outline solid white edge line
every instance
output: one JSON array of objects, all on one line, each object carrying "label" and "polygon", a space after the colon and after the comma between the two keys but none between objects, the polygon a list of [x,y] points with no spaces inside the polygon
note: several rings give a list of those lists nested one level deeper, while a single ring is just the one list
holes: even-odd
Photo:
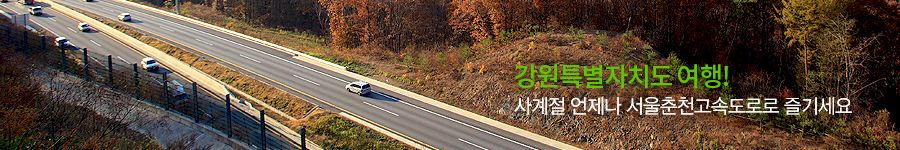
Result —
[{"label": "solid white edge line", "polygon": [[319,85],[321,85],[317,83],[304,78],[297,75],[292,75],[295,77],[306,81],[314,84],[318,86]]},{"label": "solid white edge line", "polygon": [[452,118],[447,117],[445,116],[431,111],[412,104],[406,102],[395,98],[391,96],[386,95],[379,92],[374,92],[373,90],[373,92],[383,96],[387,97],[405,104],[413,107],[427,112],[438,116],[452,121],[466,126],[494,136],[514,143],[527,148],[534,150],[538,150],[538,149],[521,143],[502,136],[496,134],[482,129],[468,124],[457,120]]},{"label": "solid white edge line", "polygon": [[261,62],[254,59],[246,56],[242,54],[239,54],[240,56],[248,59],[258,63],[262,63]]},{"label": "solid white edge line", "polygon": [[35,21],[32,22],[39,26],[43,29],[47,31],[48,31],[55,36],[59,37],[60,36],[48,28],[46,28],[46,27],[42,25],[37,22],[33,22]]},{"label": "solid white edge line", "polygon": [[101,62],[97,59],[93,57],[89,56],[91,59],[98,63],[102,65],[103,64],[105,63]]},{"label": "solid white edge line", "polygon": [[474,146],[483,150],[488,150],[488,149],[483,147],[470,142],[460,138],[457,139],[468,144]]},{"label": "solid white edge line", "polygon": [[397,114],[382,108],[369,103],[364,101],[363,103],[364,103],[368,105],[376,108],[389,113],[391,114],[399,117],[399,115]]}]

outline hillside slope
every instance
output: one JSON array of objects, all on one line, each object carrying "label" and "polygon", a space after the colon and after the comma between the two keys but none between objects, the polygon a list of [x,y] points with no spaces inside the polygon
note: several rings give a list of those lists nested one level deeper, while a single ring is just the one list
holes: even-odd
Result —
[{"label": "hillside slope", "polygon": [[[612,65],[626,65],[675,66],[683,65],[675,55],[664,57],[638,38],[630,35],[559,33],[544,33],[524,39],[512,41],[502,46],[486,48],[485,53],[473,57],[470,63],[458,64],[437,62],[427,59],[413,65],[390,65],[375,58],[367,58],[360,62],[376,62],[369,65],[380,73],[369,73],[375,78],[467,110],[539,134],[586,149],[642,149],[651,148],[674,149],[716,147],[724,147],[742,149],[767,148],[785,149],[802,148],[821,148],[823,142],[813,142],[775,130],[762,128],[747,120],[719,114],[698,114],[691,116],[647,116],[624,112],[630,105],[627,99],[651,96],[660,97],[695,97],[715,98],[719,96],[708,90],[696,89],[685,84],[676,83],[672,86],[652,87],[646,89],[642,86],[632,85],[605,84],[604,88],[594,89],[576,88],[568,83],[557,88],[519,88],[515,76],[523,71],[515,66],[542,65],[579,65],[583,66]],[[574,97],[586,97],[591,98],[604,97],[613,99],[618,96],[622,98],[621,115],[589,113],[585,115],[573,115],[569,98]],[[566,97],[563,115],[547,115],[534,112],[515,111],[520,98],[526,101],[530,98],[549,97]],[[452,47],[448,52],[424,55],[452,58],[454,54]],[[432,64],[426,69],[420,69],[421,64]],[[578,111],[583,112],[583,104]]]}]

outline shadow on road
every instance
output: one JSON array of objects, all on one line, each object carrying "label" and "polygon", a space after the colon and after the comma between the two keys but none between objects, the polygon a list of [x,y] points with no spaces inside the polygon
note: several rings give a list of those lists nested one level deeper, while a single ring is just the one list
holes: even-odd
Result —
[{"label": "shadow on road", "polygon": [[159,69],[153,70],[152,71],[148,70],[147,71],[154,74],[169,74],[174,73],[164,67],[160,67]]},{"label": "shadow on road", "polygon": [[129,23],[145,23],[139,20],[133,19],[129,21],[124,21],[122,22]]},{"label": "shadow on road", "polygon": [[398,102],[393,96],[385,94],[386,93],[379,93],[381,92],[376,93],[376,91],[373,91],[369,94],[363,96],[365,97],[382,101],[394,102]]},{"label": "shadow on road", "polygon": [[42,13],[44,14],[38,16],[34,16],[34,17],[47,18],[54,18],[57,16],[50,15],[46,13]]}]

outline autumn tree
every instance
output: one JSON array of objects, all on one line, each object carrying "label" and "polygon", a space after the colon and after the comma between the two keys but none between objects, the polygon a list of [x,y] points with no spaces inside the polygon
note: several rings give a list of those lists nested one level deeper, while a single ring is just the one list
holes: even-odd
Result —
[{"label": "autumn tree", "polygon": [[356,24],[356,12],[353,5],[356,4],[352,1],[346,0],[319,0],[319,4],[327,4],[326,12],[328,12],[329,20],[329,31],[331,35],[332,43],[338,46],[345,47],[354,47],[358,45],[359,28]]},{"label": "autumn tree", "polygon": [[843,0],[782,0],[783,8],[778,10],[780,16],[779,20],[785,27],[784,35],[790,39],[789,46],[796,46],[799,53],[798,59],[802,67],[798,74],[799,83],[803,83],[804,94],[809,95],[818,90],[816,85],[810,85],[810,81],[815,81],[818,79],[810,79],[810,71],[816,72],[814,65],[811,69],[810,65],[814,60],[820,54],[816,45],[826,43],[817,43],[817,40],[821,40],[823,34],[823,30],[829,22],[834,22],[844,13],[847,3]]}]

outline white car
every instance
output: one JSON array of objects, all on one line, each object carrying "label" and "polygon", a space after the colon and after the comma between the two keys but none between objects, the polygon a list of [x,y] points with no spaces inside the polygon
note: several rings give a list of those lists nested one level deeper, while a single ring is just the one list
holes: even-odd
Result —
[{"label": "white car", "polygon": [[145,58],[143,58],[141,62],[141,67],[146,70],[150,70],[151,71],[159,69],[159,65],[153,58],[147,57]]},{"label": "white car", "polygon": [[361,81],[354,81],[356,82],[352,82],[345,86],[346,89],[350,92],[355,93],[359,95],[365,95],[371,93],[370,86],[368,83]]},{"label": "white car", "polygon": [[120,13],[122,14],[118,15],[118,19],[122,21],[130,21],[131,19],[131,15],[128,13]]},{"label": "white car", "polygon": [[38,16],[42,15],[42,7],[40,6],[34,6],[36,7],[31,7],[29,8],[29,12],[31,15]]},{"label": "white car", "polygon": [[34,2],[34,0],[18,0],[17,2],[22,5],[32,5]]},{"label": "white car", "polygon": [[184,89],[182,84],[181,84],[176,80],[170,80],[167,85],[170,86],[167,88],[173,93],[171,93],[173,97],[175,97],[186,94],[185,90]]},{"label": "white car", "polygon": [[70,41],[64,37],[59,37],[55,39],[56,43],[56,45],[62,48],[64,48],[72,45],[68,42]]},{"label": "white car", "polygon": [[91,30],[90,26],[86,23],[79,23],[78,27],[79,27],[82,32],[87,32],[91,31]]}]

